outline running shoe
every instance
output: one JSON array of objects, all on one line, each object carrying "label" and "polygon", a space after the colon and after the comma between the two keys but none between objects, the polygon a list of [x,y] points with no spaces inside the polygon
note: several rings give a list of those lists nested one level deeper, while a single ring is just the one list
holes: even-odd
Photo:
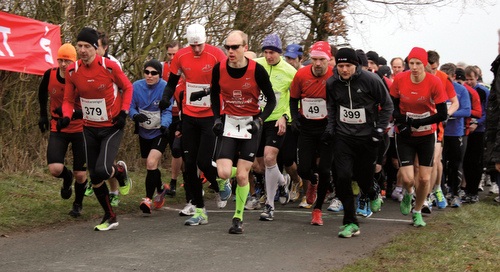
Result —
[{"label": "running shoe", "polygon": [[300,189],[302,188],[303,184],[302,180],[301,179],[297,182],[292,182],[291,187],[290,194],[289,192],[290,200],[290,201],[294,202],[299,200],[300,196]]},{"label": "running shoe", "polygon": [[430,202],[429,198],[425,200],[423,204],[421,212],[423,213],[430,214],[432,213],[432,206],[433,205],[429,204],[433,202]]},{"label": "running shoe", "polygon": [[265,221],[273,221],[274,217],[274,208],[268,204],[266,204],[264,208],[262,213],[260,215],[260,220]]},{"label": "running shoe", "polygon": [[486,186],[492,186],[492,184],[491,180],[490,175],[483,172],[481,178],[481,183],[485,185]]},{"label": "running shoe", "polygon": [[310,182],[309,181],[307,190],[306,195],[306,197],[307,203],[313,205],[317,198],[317,189],[318,185],[317,184],[313,184]]},{"label": "running shoe", "polygon": [[450,206],[453,208],[459,208],[461,205],[461,200],[459,196],[455,196],[451,199],[450,204]]},{"label": "running shoe", "polygon": [[97,231],[106,231],[110,230],[115,229],[119,226],[116,216],[112,217],[108,216],[110,215],[105,215],[103,218],[103,219],[99,225],[95,226],[94,230]]},{"label": "running shoe", "polygon": [[383,201],[379,194],[379,196],[376,199],[371,201],[370,204],[370,208],[372,212],[377,212],[381,211],[381,207],[383,203]]},{"label": "running shoe", "polygon": [[313,206],[312,205],[307,203],[306,196],[303,196],[301,202],[300,202],[298,207],[300,208],[304,208],[309,209]]},{"label": "running shoe", "polygon": [[256,197],[252,196],[252,197],[247,198],[247,201],[245,206],[245,210],[251,210],[260,209],[261,207],[261,206],[258,199]]},{"label": "running shoe", "polygon": [[392,199],[397,201],[401,202],[403,198],[403,188],[398,186],[398,187],[395,188],[392,193],[391,196]]},{"label": "running shoe", "polygon": [[476,193],[476,195],[471,195],[470,198],[470,203],[473,204],[479,202],[479,197]]},{"label": "running shoe", "polygon": [[119,172],[123,174],[124,185],[123,186],[119,186],[119,191],[121,195],[127,195],[129,194],[132,187],[132,180],[128,175],[128,171],[126,163],[123,161],[118,161],[117,164],[117,168]]},{"label": "running shoe", "polygon": [[227,204],[227,200],[222,200],[220,194],[220,192],[215,194],[215,198],[216,204],[219,209],[221,209],[225,208]]},{"label": "running shoe", "polygon": [[460,198],[460,199],[464,197],[466,195],[465,190],[461,189],[458,190],[458,195]]},{"label": "running shoe", "polygon": [[478,191],[479,191],[483,192],[484,190],[484,185],[483,181],[480,181],[480,182],[478,186]]},{"label": "running shoe", "polygon": [[153,204],[155,209],[161,209],[163,206],[165,202],[165,196],[170,190],[170,186],[167,184],[162,185],[163,189],[161,193],[156,195],[153,200]]},{"label": "running shoe", "polygon": [[120,203],[120,199],[119,195],[114,194],[110,193],[112,194],[109,194],[110,205],[113,207],[118,207],[119,203]]},{"label": "running shoe", "polygon": [[87,184],[87,187],[85,191],[84,195],[88,197],[92,196],[94,193],[94,191],[91,183],[89,181]]},{"label": "running shoe", "polygon": [[143,198],[141,203],[140,204],[140,209],[141,209],[143,213],[147,214],[151,214],[151,207],[152,203],[151,199],[146,197],[147,198]]},{"label": "running shoe", "polygon": [[498,203],[500,203],[500,196],[498,196],[494,198],[494,201]]},{"label": "running shoe", "polygon": [[407,192],[405,192],[404,195],[402,202],[400,204],[400,210],[403,215],[408,215],[410,212],[412,208],[412,194],[410,194]]},{"label": "running shoe", "polygon": [[329,211],[335,212],[339,212],[343,210],[343,206],[341,201],[337,198],[334,198],[330,203],[329,207],[326,209]]},{"label": "running shoe", "polygon": [[190,202],[188,202],[185,206],[179,213],[180,216],[190,216],[194,215],[196,211],[196,207]]},{"label": "running shoe", "polygon": [[322,215],[322,211],[319,209],[314,209],[312,213],[312,216],[311,225],[315,225],[322,226],[323,224]]},{"label": "running shoe", "polygon": [[166,195],[173,197],[177,196],[176,195],[176,185],[171,183],[169,187],[171,188],[166,192]]},{"label": "running shoe", "polygon": [[342,231],[341,230],[338,234],[339,237],[344,238],[351,238],[352,236],[356,236],[360,234],[360,231],[359,226],[353,223],[349,223],[351,224],[347,224],[341,227]]},{"label": "running shoe", "polygon": [[229,233],[232,234],[242,234],[243,232],[243,222],[238,218],[233,218],[232,220],[232,224],[229,230]]},{"label": "running shoe", "polygon": [[370,217],[373,213],[371,210],[369,203],[367,198],[359,198],[358,207],[356,211],[356,214],[360,215],[366,218]]},{"label": "running shoe", "polygon": [[226,179],[226,180],[218,178],[217,177],[217,182],[219,187],[219,191],[218,193],[220,197],[221,201],[226,201],[230,198],[232,193],[230,179]]},{"label": "running shoe", "polygon": [[189,219],[185,221],[185,225],[194,226],[199,225],[203,225],[208,224],[208,217],[205,208],[196,208],[196,211],[194,215]]},{"label": "running shoe", "polygon": [[290,176],[288,174],[284,174],[286,175],[283,175],[285,181],[284,185],[279,185],[278,188],[279,202],[283,205],[287,204],[290,201],[289,188],[291,180]]},{"label": "running shoe", "polygon": [[67,199],[71,198],[72,192],[72,190],[71,185],[70,187],[66,189],[63,187],[61,187],[60,194],[63,199]]},{"label": "running shoe", "polygon": [[264,193],[259,199],[259,203],[261,204],[265,204],[267,199],[267,195]]},{"label": "running shoe", "polygon": [[499,194],[499,188],[497,184],[495,183],[493,184],[492,185],[489,191],[489,194]]},{"label": "running shoe", "polygon": [[431,193],[429,196],[428,201],[430,206],[437,206],[437,199],[435,195],[435,193]]},{"label": "running shoe", "polygon": [[413,219],[413,226],[418,227],[425,227],[426,225],[427,224],[423,221],[422,214],[420,213],[416,213],[414,212],[412,217]]},{"label": "running shoe", "polygon": [[80,216],[81,216],[82,206],[80,204],[74,203],[73,204],[72,209],[69,213],[69,215],[75,218],[76,218]]},{"label": "running shoe", "polygon": [[442,191],[443,190],[436,190],[434,193],[434,194],[436,198],[437,206],[439,209],[443,209],[447,207],[447,201]]}]

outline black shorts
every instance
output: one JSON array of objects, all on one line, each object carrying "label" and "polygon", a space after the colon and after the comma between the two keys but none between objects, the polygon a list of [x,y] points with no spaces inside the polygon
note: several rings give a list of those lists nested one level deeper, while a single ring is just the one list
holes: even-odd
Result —
[{"label": "black shorts", "polygon": [[277,134],[279,129],[276,125],[275,127],[277,121],[273,119],[273,121],[264,122],[261,138],[257,153],[257,157],[263,157],[264,155],[264,150],[265,146],[271,146],[280,149],[282,146],[285,138],[285,134],[280,136]]},{"label": "black shorts", "polygon": [[436,134],[434,133],[429,135],[417,137],[402,137],[398,134],[395,135],[396,141],[396,148],[399,162],[400,166],[405,166],[414,165],[415,155],[418,155],[419,165],[433,167],[435,145],[436,143]]},{"label": "black shorts", "polygon": [[47,158],[48,164],[57,163],[64,164],[66,153],[70,143],[72,148],[73,158],[73,171],[86,171],[85,165],[86,161],[85,148],[83,135],[81,132],[75,133],[54,132],[50,132],[47,150]]},{"label": "black shorts", "polygon": [[140,146],[141,158],[147,158],[149,154],[152,149],[156,149],[157,150],[163,154],[165,152],[168,141],[167,138],[163,137],[160,135],[152,139],[146,139],[139,136],[139,142]]},{"label": "black shorts", "polygon": [[237,158],[248,161],[253,162],[256,156],[256,152],[259,146],[260,140],[262,133],[262,129],[256,134],[252,135],[252,139],[239,139],[222,136],[217,137],[217,144],[216,149],[215,160],[223,158],[229,159],[234,161]]}]

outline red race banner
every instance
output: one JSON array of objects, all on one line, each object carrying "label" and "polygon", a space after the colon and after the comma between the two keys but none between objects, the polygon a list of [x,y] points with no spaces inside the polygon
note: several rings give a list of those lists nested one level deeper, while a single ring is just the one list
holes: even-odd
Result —
[{"label": "red race banner", "polygon": [[57,66],[57,53],[61,43],[60,28],[59,26],[12,14],[0,11],[0,70],[4,70],[32,74],[42,75],[48,69]]}]

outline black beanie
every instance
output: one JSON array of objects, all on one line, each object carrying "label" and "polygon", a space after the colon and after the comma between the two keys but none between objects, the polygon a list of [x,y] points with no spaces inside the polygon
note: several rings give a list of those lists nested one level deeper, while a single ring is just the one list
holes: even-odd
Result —
[{"label": "black beanie", "polygon": [[155,69],[155,70],[159,72],[160,78],[162,74],[162,65],[159,61],[155,59],[152,59],[148,61],[144,64],[144,69],[148,68],[146,67],[151,67]]},{"label": "black beanie", "polygon": [[379,57],[378,53],[377,53],[373,51],[368,51],[366,54],[368,60],[370,60],[374,62],[375,62],[375,64],[379,65]]},{"label": "black beanie", "polygon": [[364,67],[368,67],[368,60],[365,53],[362,49],[357,49],[356,52],[356,54],[358,58],[359,63]]},{"label": "black beanie", "polygon": [[80,32],[77,37],[77,41],[82,41],[86,42],[90,44],[96,49],[98,48],[98,38],[99,40],[98,34],[96,30],[88,27],[84,27]]},{"label": "black beanie", "polygon": [[337,65],[338,64],[344,62],[350,63],[355,65],[359,65],[359,61],[355,51],[353,50],[355,49],[347,48],[343,48],[339,49],[335,57]]}]

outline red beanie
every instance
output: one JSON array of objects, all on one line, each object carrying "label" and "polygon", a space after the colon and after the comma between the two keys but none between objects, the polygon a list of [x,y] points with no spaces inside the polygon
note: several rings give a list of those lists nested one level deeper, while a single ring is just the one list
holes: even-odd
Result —
[{"label": "red beanie", "polygon": [[428,62],[428,55],[425,49],[424,49],[420,47],[413,47],[408,56],[408,61],[409,61],[413,58],[415,58],[419,60],[423,63],[424,66],[427,66]]}]

